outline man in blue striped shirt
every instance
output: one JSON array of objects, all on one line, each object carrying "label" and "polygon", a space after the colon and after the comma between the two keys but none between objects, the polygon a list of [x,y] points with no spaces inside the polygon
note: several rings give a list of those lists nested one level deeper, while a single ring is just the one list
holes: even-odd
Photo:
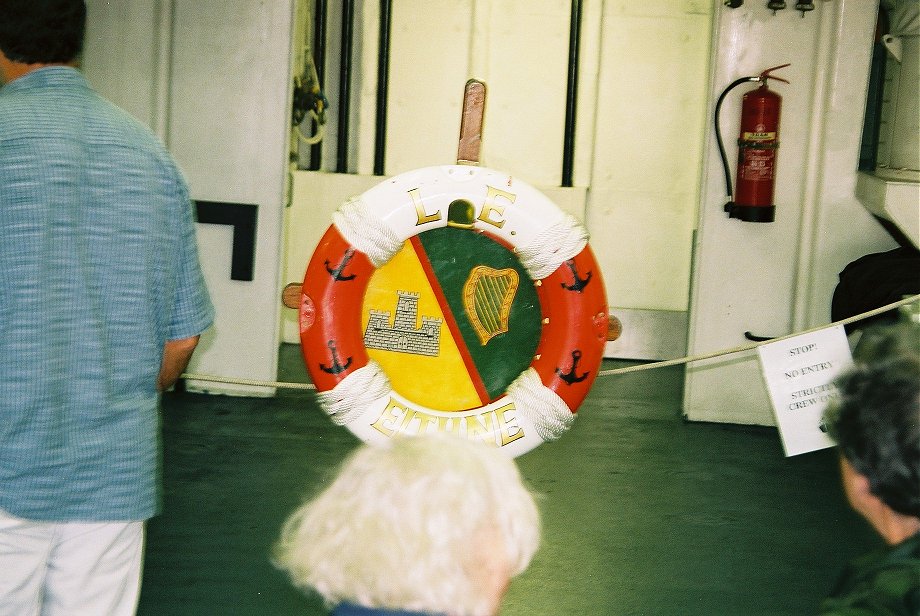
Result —
[{"label": "man in blue striped shirt", "polygon": [[0,615],[134,614],[139,591],[144,521],[159,512],[159,396],[185,369],[201,333],[212,324],[213,312],[200,269],[188,189],[173,160],[148,129],[96,94],[75,67],[82,46],[86,15],[84,0],[0,0],[0,395]]}]

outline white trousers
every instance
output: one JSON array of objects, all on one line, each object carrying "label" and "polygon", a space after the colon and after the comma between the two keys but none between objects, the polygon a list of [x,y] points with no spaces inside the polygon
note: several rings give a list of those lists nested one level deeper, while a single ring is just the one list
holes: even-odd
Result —
[{"label": "white trousers", "polygon": [[0,508],[0,616],[133,616],[137,609],[143,556],[144,522],[59,523],[24,520],[11,516]]}]

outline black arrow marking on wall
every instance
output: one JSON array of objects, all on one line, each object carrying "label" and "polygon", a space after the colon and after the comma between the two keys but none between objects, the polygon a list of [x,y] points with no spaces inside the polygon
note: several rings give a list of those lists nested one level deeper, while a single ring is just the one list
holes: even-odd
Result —
[{"label": "black arrow marking on wall", "polygon": [[258,206],[253,204],[246,204],[206,201],[195,201],[198,223],[229,225],[233,227],[233,234],[231,260],[231,280],[252,281],[254,277],[254,269],[256,238],[256,225]]}]

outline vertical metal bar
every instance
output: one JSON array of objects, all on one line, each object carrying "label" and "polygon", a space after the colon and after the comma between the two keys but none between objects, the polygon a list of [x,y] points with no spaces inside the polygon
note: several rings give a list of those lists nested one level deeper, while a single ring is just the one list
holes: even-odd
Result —
[{"label": "vertical metal bar", "polygon": [[562,173],[562,187],[571,187],[573,183],[573,175],[576,115],[580,37],[580,30],[582,9],[580,0],[572,0],[571,5],[569,52],[568,70],[566,94],[565,128],[564,133]]},{"label": "vertical metal bar", "polygon": [[385,163],[386,133],[389,69],[390,43],[392,0],[380,0],[380,19],[378,53],[376,116],[375,152],[374,157],[374,175],[384,175]]},{"label": "vertical metal bar", "polygon": [[879,139],[881,122],[881,112],[884,96],[884,81],[886,61],[888,54],[883,44],[879,41],[874,44],[870,67],[866,108],[862,134],[858,170],[863,171],[874,171],[877,164]]},{"label": "vertical metal bar", "polygon": [[350,123],[350,102],[354,16],[354,0],[343,0],[342,5],[342,25],[340,55],[340,74],[338,114],[337,156],[336,173],[347,173]]},{"label": "vertical metal bar", "polygon": [[[326,27],[328,10],[326,0],[315,0],[314,11],[314,28],[312,46],[313,56],[319,84],[325,84]],[[322,160],[322,142],[311,145],[309,169],[315,171],[320,169]],[[314,119],[312,128],[315,135],[318,127]]]}]

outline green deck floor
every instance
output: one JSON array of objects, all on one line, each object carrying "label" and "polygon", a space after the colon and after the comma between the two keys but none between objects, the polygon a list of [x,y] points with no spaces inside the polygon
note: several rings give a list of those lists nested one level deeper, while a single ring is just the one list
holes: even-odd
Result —
[{"label": "green deck floor", "polygon": [[[528,482],[543,496],[544,542],[530,569],[512,583],[502,616],[583,615],[716,616],[785,616],[813,614],[846,560],[879,544],[868,525],[848,509],[840,489],[833,449],[785,459],[775,429],[690,423],[680,417],[683,368],[673,367],[599,379],[582,407],[573,428],[557,442],[545,444],[517,460]],[[305,493],[315,489],[357,441],[346,429],[333,426],[317,407],[310,392],[282,390],[272,399],[170,393],[164,398],[164,513],[150,522],[140,612],[144,616],[199,615],[325,615],[318,598],[302,596],[269,564],[268,553],[283,520]],[[280,380],[306,381],[297,346],[282,345]],[[604,368],[621,367],[628,362],[606,361]]]}]

